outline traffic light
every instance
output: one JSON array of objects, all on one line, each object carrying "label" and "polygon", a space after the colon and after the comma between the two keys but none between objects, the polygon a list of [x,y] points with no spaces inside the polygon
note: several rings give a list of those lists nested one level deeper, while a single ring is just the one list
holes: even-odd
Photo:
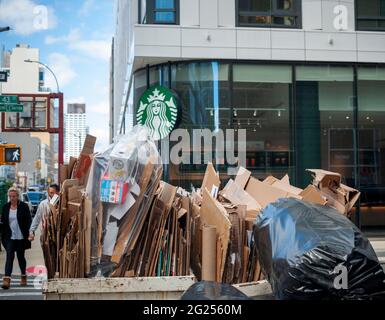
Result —
[{"label": "traffic light", "polygon": [[37,169],[41,169],[41,161],[40,160],[36,160],[35,163],[35,168]]},{"label": "traffic light", "polygon": [[14,144],[4,144],[0,145],[0,165],[15,165],[16,163],[20,163],[22,159],[22,152],[21,147]]}]

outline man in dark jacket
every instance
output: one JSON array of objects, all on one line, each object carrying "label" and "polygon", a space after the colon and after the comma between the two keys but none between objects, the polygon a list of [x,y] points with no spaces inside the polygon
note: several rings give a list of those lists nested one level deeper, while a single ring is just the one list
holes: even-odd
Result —
[{"label": "man in dark jacket", "polygon": [[27,286],[27,284],[25,250],[31,248],[31,243],[28,239],[30,226],[32,221],[31,213],[27,204],[19,200],[19,191],[15,188],[9,188],[8,193],[10,201],[3,206],[1,218],[2,234],[2,243],[7,252],[5,268],[5,275],[3,279],[2,289],[7,289],[10,287],[13,264],[15,253],[16,252],[21,272],[21,279],[20,286]]}]

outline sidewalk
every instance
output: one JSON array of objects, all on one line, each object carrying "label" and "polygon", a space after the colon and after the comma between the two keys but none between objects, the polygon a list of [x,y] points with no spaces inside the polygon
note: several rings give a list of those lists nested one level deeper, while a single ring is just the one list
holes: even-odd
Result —
[{"label": "sidewalk", "polygon": [[[27,268],[34,266],[43,265],[44,267],[44,261],[43,254],[40,243],[40,227],[36,232],[35,239],[32,243],[32,248],[26,251]],[[0,274],[3,275],[5,266],[6,254],[5,248],[2,245],[2,250],[0,253]],[[12,275],[20,275],[20,270],[17,259],[16,255],[15,253],[15,257],[13,267],[13,271]]]}]

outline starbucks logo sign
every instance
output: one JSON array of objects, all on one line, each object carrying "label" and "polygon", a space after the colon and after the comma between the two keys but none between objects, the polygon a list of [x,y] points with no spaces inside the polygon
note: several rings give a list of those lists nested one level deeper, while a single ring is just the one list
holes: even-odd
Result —
[{"label": "starbucks logo sign", "polygon": [[154,86],[145,91],[143,95],[141,96],[136,117],[137,123],[145,126],[149,129],[151,137],[155,140],[161,140],[170,134],[174,127],[177,119],[177,109],[175,97],[169,89],[161,86]]}]

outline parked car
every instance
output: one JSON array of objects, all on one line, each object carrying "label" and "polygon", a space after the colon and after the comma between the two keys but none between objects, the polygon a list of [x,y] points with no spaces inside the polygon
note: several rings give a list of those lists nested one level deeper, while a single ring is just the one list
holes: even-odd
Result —
[{"label": "parked car", "polygon": [[30,191],[34,191],[38,192],[42,190],[41,186],[37,185],[32,185],[28,187],[28,188],[29,193]]},{"label": "parked car", "polygon": [[44,192],[28,191],[30,192],[27,192],[28,197],[32,205],[32,214],[33,218],[36,213],[38,206],[42,200],[43,200],[47,197],[46,196]]},{"label": "parked car", "polygon": [[32,216],[33,213],[31,212],[33,211],[33,207],[31,202],[29,198],[27,193],[23,193],[22,196],[22,201],[26,203],[28,206]]}]

